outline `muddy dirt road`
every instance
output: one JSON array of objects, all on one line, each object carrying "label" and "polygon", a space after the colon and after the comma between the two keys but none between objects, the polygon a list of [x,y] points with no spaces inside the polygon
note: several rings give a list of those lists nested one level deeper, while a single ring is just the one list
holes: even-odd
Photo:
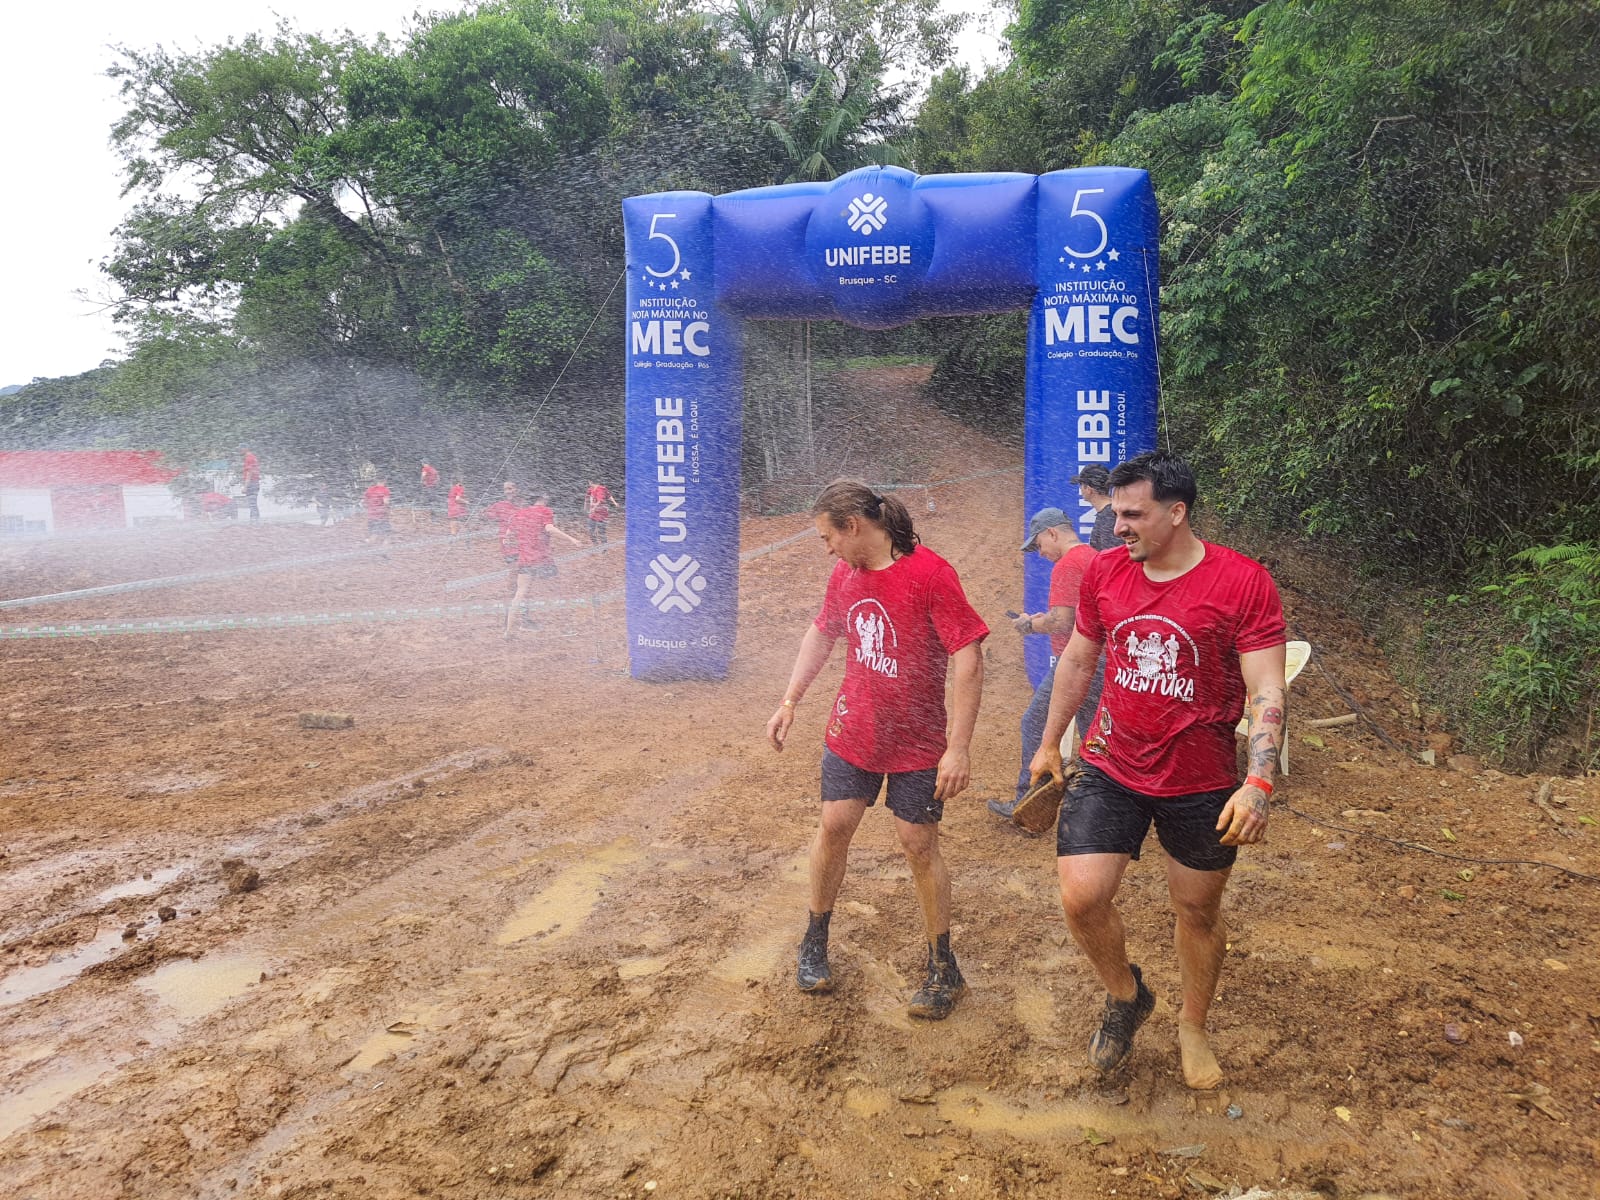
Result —
[{"label": "muddy dirt road", "polygon": [[[1257,1196],[1600,1197],[1600,886],[1551,868],[1461,862],[1370,839],[1366,831],[1474,859],[1533,860],[1600,875],[1600,780],[1556,780],[1549,815],[1530,802],[1541,780],[1501,776],[1464,759],[1429,769],[1357,726],[1312,731],[1302,721],[1346,711],[1315,665],[1292,687],[1292,773],[1275,816],[1267,844],[1243,854],[1227,904],[1232,946],[1213,1023],[1225,1089],[1191,1094],[1177,1073],[1171,928],[1154,839],[1123,893],[1131,944],[1161,1000],[1122,1074],[1102,1082],[1082,1065],[1101,995],[1068,939],[1054,894],[1053,845],[999,827],[982,806],[1015,778],[1017,719],[1028,698],[1018,641],[1000,615],[1015,604],[1021,485],[1005,477],[940,490],[918,529],[955,564],[992,627],[973,788],[946,812],[956,945],[973,990],[948,1022],[916,1025],[904,1013],[924,956],[909,877],[881,809],[864,821],[835,923],[836,995],[804,997],[792,987],[793,949],[805,924],[804,854],[814,821],[820,706],[803,707],[789,753],[773,754],[761,737],[828,569],[821,547],[804,540],[746,565],[736,666],[726,683],[659,686],[628,680],[620,605],[550,610],[506,644],[491,615],[295,629],[0,642],[0,1194],[16,1197],[574,1197],[1185,1196],[1260,1188]],[[4,624],[217,613],[288,613],[499,600],[500,582],[445,594],[442,582],[494,569],[491,544],[426,545],[408,534],[391,556],[3,613]],[[0,548],[0,598],[360,547],[351,522]],[[1293,621],[1322,649],[1321,662],[1409,752],[1428,734],[1336,597],[1302,589],[1287,569],[1280,578]],[[1016,463],[1016,457],[924,412],[924,476]],[[550,595],[581,598],[621,585],[619,554],[569,561]],[[773,544],[806,524],[794,516],[749,519],[745,547]],[[301,729],[307,709],[352,713],[352,729]]]}]

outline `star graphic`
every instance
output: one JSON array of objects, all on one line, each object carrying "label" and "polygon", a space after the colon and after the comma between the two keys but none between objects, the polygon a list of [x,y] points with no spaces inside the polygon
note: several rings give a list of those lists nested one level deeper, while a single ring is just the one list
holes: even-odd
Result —
[{"label": "star graphic", "polygon": [[1118,260],[1120,256],[1118,251],[1115,248],[1108,251],[1106,258],[1114,262]]},{"label": "star graphic", "polygon": [[672,281],[670,286],[674,290],[678,289],[680,285],[677,280]]},{"label": "star graphic", "polygon": [[692,278],[691,273],[687,268],[680,271],[680,278],[685,281],[688,281]]},{"label": "star graphic", "polygon": [[1095,269],[1102,271],[1106,269],[1106,262],[1102,260],[1095,263]]},{"label": "star graphic", "polygon": [[1058,263],[1062,263],[1066,262],[1064,257],[1058,257]]}]

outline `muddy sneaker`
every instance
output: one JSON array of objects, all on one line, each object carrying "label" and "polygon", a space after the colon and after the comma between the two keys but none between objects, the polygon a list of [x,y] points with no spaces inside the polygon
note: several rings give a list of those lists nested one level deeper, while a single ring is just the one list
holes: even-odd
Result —
[{"label": "muddy sneaker", "polygon": [[942,1020],[952,1012],[958,1000],[965,994],[967,987],[952,952],[943,960],[938,959],[930,946],[925,982],[912,998],[908,1010],[910,1016],[932,1020]]},{"label": "muddy sneaker", "polygon": [[992,799],[986,802],[988,810],[999,818],[1010,821],[1017,806],[1017,800],[1005,801],[997,799]]},{"label": "muddy sneaker", "polygon": [[810,993],[825,993],[831,991],[833,983],[827,955],[827,939],[808,936],[800,943],[796,980],[799,990]]},{"label": "muddy sneaker", "polygon": [[1102,1073],[1110,1072],[1120,1065],[1129,1052],[1135,1033],[1153,1011],[1155,1000],[1153,993],[1143,984],[1140,967],[1130,964],[1130,969],[1136,981],[1136,997],[1131,1001],[1119,1001],[1107,996],[1100,1028],[1092,1035],[1089,1045],[1089,1062]]}]

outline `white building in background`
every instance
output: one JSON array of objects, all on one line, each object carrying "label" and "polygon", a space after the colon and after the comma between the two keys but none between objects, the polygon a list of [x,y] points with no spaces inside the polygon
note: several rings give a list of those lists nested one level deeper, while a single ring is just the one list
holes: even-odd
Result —
[{"label": "white building in background", "polygon": [[180,472],[160,465],[160,451],[0,451],[0,537],[86,532],[166,523],[183,519],[182,507],[168,485]]}]

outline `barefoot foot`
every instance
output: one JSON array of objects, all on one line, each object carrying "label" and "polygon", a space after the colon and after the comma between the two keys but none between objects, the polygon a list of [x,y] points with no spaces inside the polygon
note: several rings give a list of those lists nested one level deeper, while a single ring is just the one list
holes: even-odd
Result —
[{"label": "barefoot foot", "polygon": [[1204,1028],[1180,1021],[1178,1025],[1179,1042],[1183,1074],[1187,1084],[1191,1089],[1204,1090],[1214,1089],[1222,1082],[1223,1074],[1221,1068],[1210,1048]]}]

